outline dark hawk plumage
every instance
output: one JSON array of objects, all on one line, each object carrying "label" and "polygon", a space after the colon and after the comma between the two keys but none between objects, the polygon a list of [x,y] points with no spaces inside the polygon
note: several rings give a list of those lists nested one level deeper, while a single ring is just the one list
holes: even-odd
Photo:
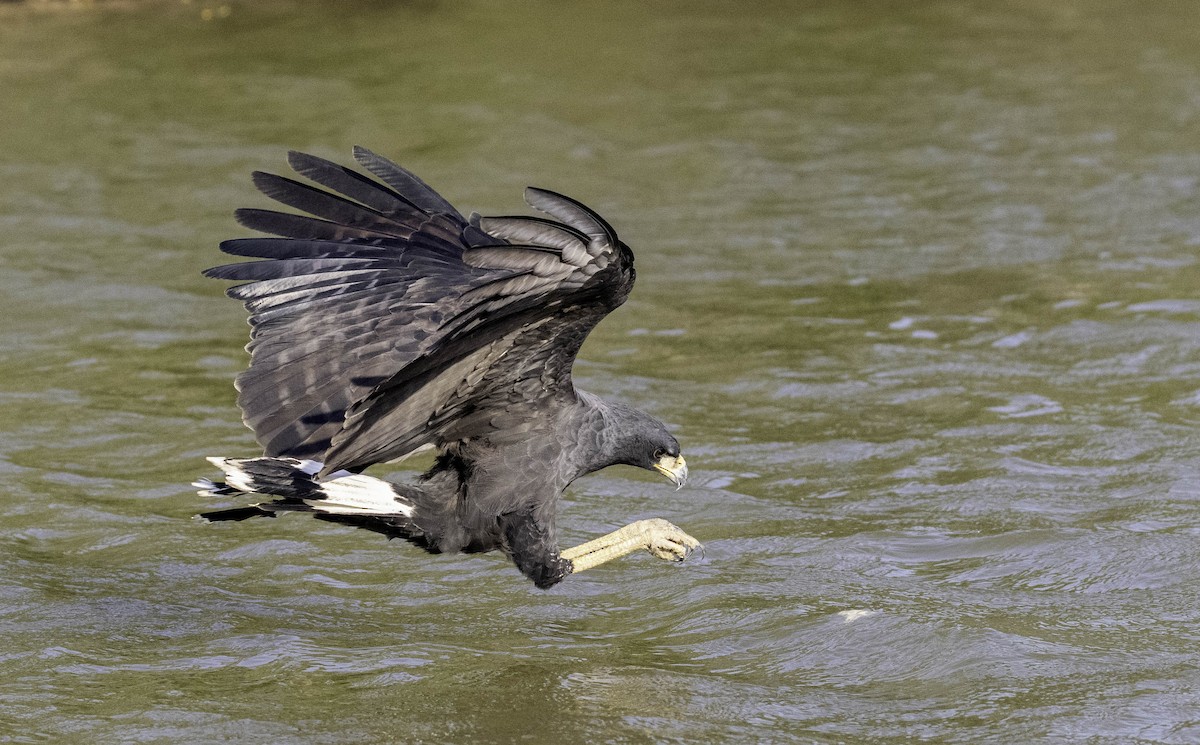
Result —
[{"label": "dark hawk plumage", "polygon": [[[227,291],[251,313],[250,367],[236,381],[244,421],[262,445],[265,457],[247,460],[213,459],[227,474],[225,483],[202,482],[205,493],[258,492],[278,497],[255,507],[206,514],[211,519],[237,519],[284,510],[303,510],[409,538],[436,552],[503,549],[538,586],[551,586],[572,570],[556,546],[554,513],[560,493],[577,477],[618,462],[655,469],[682,481],[659,465],[679,456],[679,445],[660,422],[630,407],[608,403],[576,389],[570,376],[574,359],[591,328],[627,298],[635,278],[632,253],[603,218],[570,197],[535,188],[526,189],[526,202],[551,218],[464,216],[412,173],[369,151],[356,147],[354,157],[375,179],[310,154],[289,153],[291,168],[318,186],[256,171],[253,182],[265,195],[306,215],[250,208],[237,211],[240,224],[270,236],[225,241],[220,248],[228,254],[259,259],[208,269],[209,277],[244,282]],[[398,485],[355,474],[373,464],[397,459],[430,445],[439,452],[435,466],[414,485]]]}]

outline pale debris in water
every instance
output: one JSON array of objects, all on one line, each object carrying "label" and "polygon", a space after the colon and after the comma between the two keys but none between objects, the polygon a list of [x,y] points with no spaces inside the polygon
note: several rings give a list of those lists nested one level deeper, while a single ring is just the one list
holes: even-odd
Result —
[{"label": "pale debris in water", "polygon": [[842,617],[845,623],[850,623],[862,618],[868,617],[876,614],[876,611],[864,609],[852,609],[840,611],[836,614]]}]

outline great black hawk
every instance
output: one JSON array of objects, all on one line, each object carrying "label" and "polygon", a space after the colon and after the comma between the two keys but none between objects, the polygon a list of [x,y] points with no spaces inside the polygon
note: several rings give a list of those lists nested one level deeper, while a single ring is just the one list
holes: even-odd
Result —
[{"label": "great black hawk", "polygon": [[[561,493],[574,479],[612,464],[627,464],[659,472],[681,486],[688,472],[677,441],[660,421],[630,406],[603,400],[574,387],[571,372],[579,348],[596,323],[626,300],[634,282],[633,254],[603,218],[570,197],[534,187],[524,191],[528,204],[550,217],[465,217],[415,175],[366,149],[355,148],[354,157],[374,178],[312,155],[289,153],[290,167],[317,186],[267,173],[255,172],[254,184],[270,198],[306,214],[247,208],[235,213],[240,224],[273,237],[238,238],[220,244],[226,254],[260,259],[208,269],[208,277],[246,282],[228,290],[251,314],[250,366],[236,381],[244,421],[264,449],[263,457],[244,459],[209,458],[225,474],[223,482],[197,481],[203,495],[258,493],[272,498],[254,505],[205,513],[209,520],[236,520],[296,510],[409,539],[435,553],[502,550],[539,588],[641,548],[660,558],[683,561],[700,543],[664,519],[643,520],[579,546],[560,551],[556,535],[556,511]],[[373,464],[399,459],[428,446],[437,449],[436,463],[414,483],[393,483],[359,473]]]}]

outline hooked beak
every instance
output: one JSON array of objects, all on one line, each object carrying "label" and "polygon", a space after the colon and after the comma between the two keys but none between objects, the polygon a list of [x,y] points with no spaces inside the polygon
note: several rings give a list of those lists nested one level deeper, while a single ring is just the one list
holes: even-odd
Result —
[{"label": "hooked beak", "polygon": [[652,467],[676,484],[677,490],[683,486],[688,476],[688,469],[683,456],[673,457],[664,454]]}]

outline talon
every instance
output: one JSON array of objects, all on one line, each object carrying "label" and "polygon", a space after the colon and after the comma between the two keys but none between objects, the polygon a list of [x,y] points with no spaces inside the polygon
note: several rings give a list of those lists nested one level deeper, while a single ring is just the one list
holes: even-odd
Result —
[{"label": "talon", "polygon": [[598,539],[563,551],[561,555],[572,563],[572,571],[579,572],[614,558],[642,549],[659,559],[680,563],[687,560],[695,549],[704,549],[699,541],[668,521],[660,518],[653,518],[636,522]]},{"label": "talon", "polygon": [[649,535],[646,545],[648,552],[658,558],[675,562],[682,562],[687,560],[695,548],[703,547],[700,542],[674,525],[664,520],[657,520],[647,526]]}]

